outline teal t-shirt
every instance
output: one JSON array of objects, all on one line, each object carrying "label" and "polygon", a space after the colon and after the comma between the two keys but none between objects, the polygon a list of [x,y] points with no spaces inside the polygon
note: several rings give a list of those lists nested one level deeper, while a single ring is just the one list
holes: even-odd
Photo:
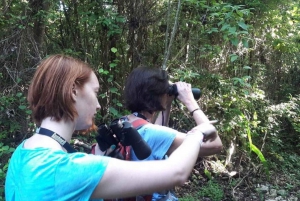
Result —
[{"label": "teal t-shirt", "polygon": [[6,201],[52,201],[57,200],[61,201],[65,200],[72,201],[84,201],[89,200],[94,190],[101,179],[105,171],[109,161],[109,157],[95,155],[76,152],[71,154],[58,150],[54,150],[47,148],[24,149],[23,147],[24,141],[17,148],[10,159],[5,185],[5,195]]},{"label": "teal t-shirt", "polygon": [[[141,136],[147,143],[151,148],[152,151],[150,156],[143,160],[163,160],[168,150],[172,144],[175,138],[178,131],[175,130],[168,127],[152,124],[147,124],[138,129],[138,131]],[[131,151],[131,157],[133,161],[139,161],[139,160],[133,150],[132,148]]]},{"label": "teal t-shirt", "polygon": [[[137,130],[142,137],[152,149],[151,155],[147,158],[144,160],[164,160],[165,157],[167,152],[172,144],[175,138],[178,131],[168,127],[156,125],[154,124],[147,124]],[[153,193],[152,200],[153,201],[163,200],[168,201],[178,201],[178,199],[173,193],[168,191],[163,191],[165,192]],[[139,161],[135,154],[133,150],[131,148],[131,156],[133,161]]]}]

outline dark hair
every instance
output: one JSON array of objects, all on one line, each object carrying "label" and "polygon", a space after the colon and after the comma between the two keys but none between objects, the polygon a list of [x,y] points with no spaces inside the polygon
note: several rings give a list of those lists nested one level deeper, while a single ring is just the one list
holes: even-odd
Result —
[{"label": "dark hair", "polygon": [[57,54],[59,55],[53,55],[43,60],[38,67],[30,84],[27,97],[34,121],[39,125],[44,118],[51,117],[56,121],[65,120],[73,120],[78,114],[73,103],[75,102],[72,97],[72,92],[75,85],[82,88],[89,79],[92,72],[93,72],[90,66],[84,62],[69,56]]},{"label": "dark hair", "polygon": [[126,81],[124,93],[126,108],[132,112],[137,112],[146,111],[152,113],[156,111],[160,111],[165,110],[161,103],[161,99],[163,95],[168,93],[169,83],[167,72],[159,68],[154,68],[143,66],[139,66],[132,71],[129,75]]}]

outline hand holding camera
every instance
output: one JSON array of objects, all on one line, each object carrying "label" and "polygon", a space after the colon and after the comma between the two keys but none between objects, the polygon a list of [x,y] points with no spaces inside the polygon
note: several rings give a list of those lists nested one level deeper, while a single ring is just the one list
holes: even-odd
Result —
[{"label": "hand holding camera", "polygon": [[109,155],[109,156],[121,159],[125,158],[118,152],[121,145],[122,146],[131,146],[138,159],[142,160],[148,157],[151,153],[151,149],[145,141],[140,135],[135,128],[133,128],[130,122],[124,121],[120,119],[115,119],[110,123],[109,127],[104,123],[98,126],[98,135],[96,136],[96,140],[99,146],[101,151],[105,151],[113,145],[116,147]]}]

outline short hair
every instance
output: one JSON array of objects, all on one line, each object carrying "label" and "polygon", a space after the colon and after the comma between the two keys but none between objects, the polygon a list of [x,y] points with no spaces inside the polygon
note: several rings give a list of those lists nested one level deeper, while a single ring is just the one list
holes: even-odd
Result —
[{"label": "short hair", "polygon": [[145,66],[139,66],[132,71],[127,78],[125,85],[124,96],[125,100],[125,104],[128,110],[132,112],[137,112],[146,111],[150,113],[165,110],[161,103],[161,99],[164,94],[168,93],[169,85],[169,79],[166,71],[159,68],[153,68]]},{"label": "short hair", "polygon": [[86,63],[75,58],[66,55],[58,54],[56,55],[52,55],[41,61],[35,73],[28,90],[27,100],[28,100],[30,109],[32,110],[32,116],[35,123],[39,126],[44,118],[51,117],[56,121],[67,120],[74,120],[78,115],[74,103],[76,102],[72,97],[73,90],[75,85],[80,88],[90,79],[90,76],[93,71],[91,67]]}]

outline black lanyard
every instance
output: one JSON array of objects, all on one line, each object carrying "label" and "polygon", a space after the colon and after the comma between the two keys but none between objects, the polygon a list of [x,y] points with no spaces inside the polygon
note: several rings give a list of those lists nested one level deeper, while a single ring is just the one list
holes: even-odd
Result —
[{"label": "black lanyard", "polygon": [[136,112],[134,112],[133,115],[137,117],[141,118],[149,122],[145,116],[140,113]]},{"label": "black lanyard", "polygon": [[36,133],[50,137],[55,140],[63,147],[67,150],[68,153],[72,153],[77,152],[65,139],[58,134],[52,131],[45,128],[44,128],[41,127],[36,130]]}]

